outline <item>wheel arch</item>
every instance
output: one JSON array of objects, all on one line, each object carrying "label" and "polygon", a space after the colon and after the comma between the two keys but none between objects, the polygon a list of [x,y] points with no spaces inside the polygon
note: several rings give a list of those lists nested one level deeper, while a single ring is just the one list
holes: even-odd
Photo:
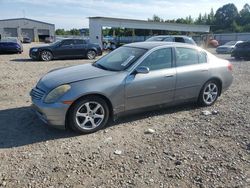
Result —
[{"label": "wheel arch", "polygon": [[93,47],[89,47],[86,52],[87,53],[89,51],[95,51],[97,54],[97,50],[98,51],[96,47],[92,46]]},{"label": "wheel arch", "polygon": [[91,97],[95,96],[100,98],[104,100],[107,104],[109,109],[110,114],[109,112],[109,118],[113,118],[114,113],[113,112],[113,107],[112,103],[109,98],[102,94],[98,93],[92,93],[84,95],[83,95],[79,97],[71,104],[66,113],[65,123],[65,127],[67,128],[69,127],[68,124],[68,118],[69,112],[74,105],[80,100],[87,97]]}]

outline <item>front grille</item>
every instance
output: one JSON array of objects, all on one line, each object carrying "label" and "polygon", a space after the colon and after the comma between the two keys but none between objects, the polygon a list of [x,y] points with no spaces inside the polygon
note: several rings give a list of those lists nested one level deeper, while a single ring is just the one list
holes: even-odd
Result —
[{"label": "front grille", "polygon": [[32,98],[32,99],[41,100],[43,97],[45,93],[46,92],[42,90],[36,87],[32,89],[30,93],[30,94]]}]

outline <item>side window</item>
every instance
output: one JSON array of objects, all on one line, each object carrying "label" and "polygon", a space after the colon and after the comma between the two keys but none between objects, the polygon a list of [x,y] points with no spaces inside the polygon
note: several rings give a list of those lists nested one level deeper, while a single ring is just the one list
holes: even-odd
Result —
[{"label": "side window", "polygon": [[190,65],[197,64],[199,63],[199,59],[197,50],[189,48],[183,48],[177,47],[176,50],[176,65],[177,67]]},{"label": "side window", "polygon": [[84,43],[84,41],[82,40],[75,40],[75,44],[78,45],[83,45]]},{"label": "side window", "polygon": [[74,45],[74,41],[72,40],[65,40],[62,42],[62,46],[65,46]]},{"label": "side window", "polygon": [[140,65],[141,66],[145,66],[149,68],[151,70],[157,70],[161,69],[170,68],[172,67],[172,49],[170,48],[163,48],[165,49],[160,49],[153,52],[147,57],[144,60]]},{"label": "side window", "polygon": [[181,37],[175,37],[175,42],[185,43],[185,40]]},{"label": "side window", "polygon": [[173,42],[173,39],[171,37],[167,37],[163,39],[165,40],[163,41],[169,42]]},{"label": "side window", "polygon": [[188,38],[183,39],[185,40],[185,43],[191,44],[195,44],[193,40]]},{"label": "side window", "polygon": [[207,63],[207,54],[205,52],[201,51],[199,53],[199,63]]}]

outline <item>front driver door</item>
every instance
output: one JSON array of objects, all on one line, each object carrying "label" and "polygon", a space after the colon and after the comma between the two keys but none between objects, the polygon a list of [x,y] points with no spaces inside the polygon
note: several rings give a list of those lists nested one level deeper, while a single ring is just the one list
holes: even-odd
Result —
[{"label": "front driver door", "polygon": [[75,54],[74,44],[74,40],[70,39],[66,39],[68,40],[63,40],[59,46],[55,48],[54,53],[56,57],[64,58],[74,56]]},{"label": "front driver door", "polygon": [[138,108],[151,106],[165,103],[172,102],[174,97],[175,84],[176,80],[176,71],[173,65],[173,57],[172,48],[162,48],[154,51],[145,58],[139,66],[144,66],[150,69],[149,73],[145,74],[131,74],[126,78],[125,93],[125,99],[126,97],[125,106],[125,110],[132,110]]}]

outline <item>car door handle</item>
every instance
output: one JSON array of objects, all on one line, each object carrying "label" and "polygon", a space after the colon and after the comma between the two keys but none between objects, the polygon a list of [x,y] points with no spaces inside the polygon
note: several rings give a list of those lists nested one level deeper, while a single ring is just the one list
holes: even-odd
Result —
[{"label": "car door handle", "polygon": [[202,69],[201,72],[205,72],[209,70],[207,69]]},{"label": "car door handle", "polygon": [[168,75],[163,76],[167,78],[170,77],[174,77],[174,74],[170,74]]}]

